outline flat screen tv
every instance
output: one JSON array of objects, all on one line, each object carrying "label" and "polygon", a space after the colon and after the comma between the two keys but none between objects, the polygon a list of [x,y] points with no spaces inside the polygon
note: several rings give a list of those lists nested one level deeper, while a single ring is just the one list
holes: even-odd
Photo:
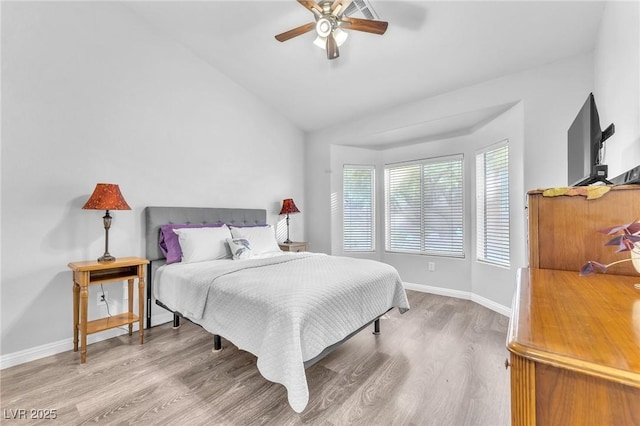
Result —
[{"label": "flat screen tv", "polygon": [[607,166],[603,163],[604,141],[616,131],[613,124],[603,131],[601,130],[599,116],[593,93],[590,93],[568,131],[568,185],[573,186],[584,186],[600,182],[610,184],[607,180]]}]

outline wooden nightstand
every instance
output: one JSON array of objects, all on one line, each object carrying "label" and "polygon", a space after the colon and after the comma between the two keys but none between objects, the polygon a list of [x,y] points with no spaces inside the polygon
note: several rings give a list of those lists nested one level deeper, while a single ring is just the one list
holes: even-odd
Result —
[{"label": "wooden nightstand", "polygon": [[[73,271],[73,306],[74,328],[74,352],[78,352],[78,338],[80,334],[81,352],[81,363],[86,363],[87,341],[87,335],[128,324],[129,335],[132,335],[133,324],[139,322],[139,342],[143,345],[143,325],[145,297],[144,292],[144,285],[145,265],[150,262],[146,259],[135,257],[124,257],[108,263],[100,263],[96,261],[81,261],[69,263],[68,267]],[[128,312],[87,322],[88,296],[88,286],[97,284],[128,280]],[[138,295],[139,303],[137,316],[133,312],[133,284],[136,277],[138,281]]]},{"label": "wooden nightstand", "polygon": [[295,252],[302,252],[307,251],[307,243],[305,242],[292,242],[290,243],[279,243],[279,246],[282,251]]}]

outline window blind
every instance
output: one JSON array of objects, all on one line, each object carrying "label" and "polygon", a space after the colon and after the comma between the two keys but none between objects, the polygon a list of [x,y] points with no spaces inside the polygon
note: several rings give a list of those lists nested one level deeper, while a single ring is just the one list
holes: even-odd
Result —
[{"label": "window blind", "polygon": [[510,244],[509,183],[508,160],[508,145],[505,143],[499,146],[480,153],[476,157],[476,178],[477,210],[476,214],[477,222],[477,259],[486,262],[506,267],[510,267]]},{"label": "window blind", "polygon": [[425,251],[435,254],[463,255],[463,203],[462,158],[447,161],[425,164],[423,169],[424,177],[424,190],[423,224],[425,232]]},{"label": "window blind", "polygon": [[464,256],[463,239],[463,161],[462,154],[450,157],[425,160],[415,163],[396,166],[386,166],[385,173],[386,249],[390,251],[398,251],[461,257]]},{"label": "window blind", "polygon": [[390,168],[385,170],[386,214],[386,249],[390,251],[421,251],[421,245],[422,179],[422,165],[417,164],[406,166]]},{"label": "window blind", "polygon": [[343,248],[345,252],[368,251],[375,251],[375,166],[362,166],[344,165],[343,170]]}]

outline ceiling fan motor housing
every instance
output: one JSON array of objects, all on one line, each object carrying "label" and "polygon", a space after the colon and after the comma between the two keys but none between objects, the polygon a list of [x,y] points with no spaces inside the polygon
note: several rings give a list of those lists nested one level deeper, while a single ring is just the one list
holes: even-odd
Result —
[{"label": "ceiling fan motor housing", "polygon": [[335,18],[334,20],[329,17],[322,17],[317,20],[316,25],[316,30],[317,34],[321,37],[327,37],[333,30],[336,26]]}]

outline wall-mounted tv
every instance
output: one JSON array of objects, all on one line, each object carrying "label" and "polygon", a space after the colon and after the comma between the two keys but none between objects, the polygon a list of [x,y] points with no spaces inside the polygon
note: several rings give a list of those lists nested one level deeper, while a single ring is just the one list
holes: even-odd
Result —
[{"label": "wall-mounted tv", "polygon": [[604,147],[604,141],[616,132],[613,123],[603,131],[601,130],[599,116],[593,93],[590,93],[568,131],[568,186],[584,186],[600,182],[610,184],[607,180],[607,166],[603,163]]}]

